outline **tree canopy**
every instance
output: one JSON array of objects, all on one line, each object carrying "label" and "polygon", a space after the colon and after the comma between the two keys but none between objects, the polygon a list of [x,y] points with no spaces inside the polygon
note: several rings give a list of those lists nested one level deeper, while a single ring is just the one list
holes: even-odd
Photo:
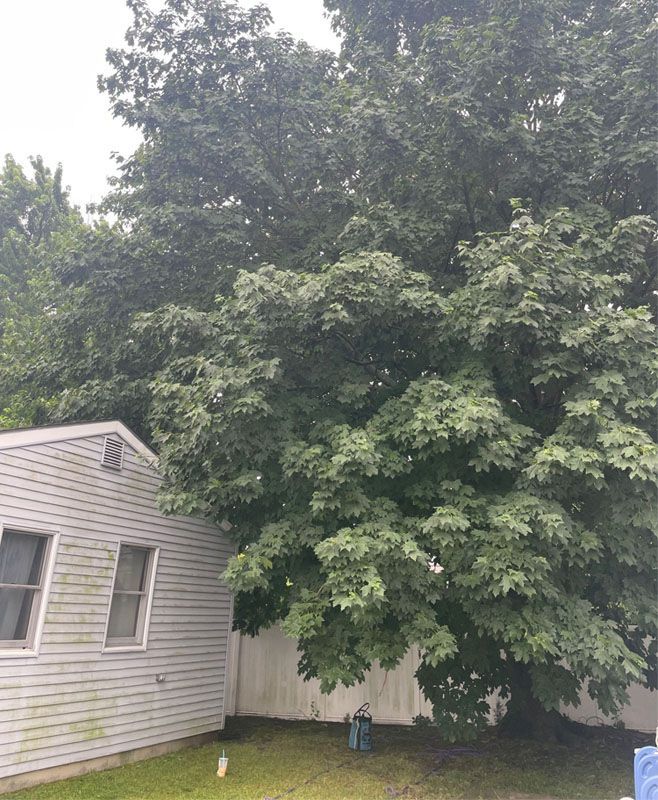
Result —
[{"label": "tree canopy", "polygon": [[321,677],[324,689],[360,679],[375,658],[390,667],[413,645],[423,653],[418,678],[447,736],[472,734],[484,723],[491,692],[508,697],[508,721],[543,732],[562,702],[576,702],[581,686],[613,714],[634,679],[655,683],[656,631],[655,497],[657,479],[655,317],[655,88],[652,7],[643,0],[484,2],[326,0],[344,47],[338,58],[270,30],[268,11],[217,0],[168,0],[157,14],[143,0],[130,0],[135,18],[124,49],[109,52],[110,74],[99,80],[117,116],[142,131],[143,145],[122,163],[122,174],[104,206],[118,221],[82,227],[50,260],[52,280],[40,290],[48,332],[18,356],[21,390],[43,398],[42,409],[52,420],[120,415],[157,445],[164,479],[162,509],[230,520],[239,549],[226,574],[236,593],[236,622],[249,633],[277,621],[300,643],[302,674]]}]

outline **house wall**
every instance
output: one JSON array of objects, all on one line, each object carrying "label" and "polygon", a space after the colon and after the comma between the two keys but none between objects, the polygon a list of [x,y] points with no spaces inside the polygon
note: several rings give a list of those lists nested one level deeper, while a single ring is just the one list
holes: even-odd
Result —
[{"label": "house wall", "polygon": [[[297,675],[298,654],[295,641],[286,637],[277,627],[264,631],[254,638],[233,633],[231,647],[230,694],[227,700],[227,714],[260,715],[296,719],[317,719],[321,721],[341,721],[365,702],[371,702],[370,710],[377,724],[410,724],[417,715],[431,717],[432,707],[425,699],[414,677],[419,662],[417,649],[411,648],[395,670],[387,672],[377,665],[367,674],[364,683],[348,689],[340,687],[328,695],[321,694],[318,680],[305,681]],[[630,688],[630,703],[619,717],[626,727],[654,733],[658,722],[658,693],[637,685]],[[589,724],[612,724],[615,720],[605,718],[592,700],[583,692],[579,708],[565,707],[564,712],[575,720]]]},{"label": "house wall", "polygon": [[[126,444],[123,471],[115,472],[99,465],[104,436],[0,450],[0,520],[5,526],[18,525],[59,531],[59,540],[38,657],[0,657],[0,784],[9,777],[206,733],[223,727],[225,670],[231,608],[228,590],[218,579],[233,548],[214,527],[202,521],[160,515],[154,502],[159,479]],[[147,648],[145,652],[102,652],[116,556],[120,540],[160,547]],[[157,673],[165,673],[164,683],[155,682]]]}]

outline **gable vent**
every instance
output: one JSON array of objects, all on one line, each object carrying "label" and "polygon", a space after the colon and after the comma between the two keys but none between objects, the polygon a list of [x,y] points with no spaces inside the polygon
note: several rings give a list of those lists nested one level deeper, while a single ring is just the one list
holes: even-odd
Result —
[{"label": "gable vent", "polygon": [[124,451],[124,443],[105,436],[101,460],[101,464],[106,467],[119,470],[122,468]]}]

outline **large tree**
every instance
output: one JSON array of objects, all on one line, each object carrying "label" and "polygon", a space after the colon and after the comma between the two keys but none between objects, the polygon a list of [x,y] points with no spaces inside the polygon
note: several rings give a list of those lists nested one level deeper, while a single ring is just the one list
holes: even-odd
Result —
[{"label": "large tree", "polygon": [[411,645],[420,647],[423,659],[418,677],[446,734],[475,733],[487,716],[487,696],[497,689],[510,698],[507,726],[543,736],[555,733],[560,702],[575,702],[583,685],[609,714],[625,701],[625,688],[655,662],[656,604],[655,526],[658,449],[652,437],[656,403],[655,332],[648,310],[624,305],[628,286],[644,272],[644,251],[652,231],[643,217],[614,226],[561,210],[540,224],[520,213],[507,233],[489,236],[460,252],[467,283],[446,296],[427,277],[382,252],[348,256],[314,274],[266,268],[239,276],[233,296],[208,313],[168,308],[141,322],[166,348],[175,341],[167,369],[156,380],[154,417],[167,487],[161,498],[165,510],[231,519],[241,550],[227,572],[237,594],[236,620],[248,632],[277,620],[300,641],[302,673],[321,677],[325,689],[360,678],[375,658],[391,667]]},{"label": "large tree", "polygon": [[651,557],[656,476],[654,323],[648,308],[655,290],[655,91],[651,5],[643,0],[484,2],[326,0],[345,43],[339,59],[268,30],[269,16],[261,7],[246,12],[223,0],[168,0],[156,14],[141,0],[130,0],[135,16],[124,50],[110,52],[111,73],[101,81],[118,116],[141,131],[145,142],[125,164],[107,205],[119,222],[84,232],[52,270],[66,291],[67,312],[51,316],[55,358],[45,349],[28,371],[37,387],[56,363],[60,384],[51,388],[51,418],[119,414],[156,441],[165,478],[163,509],[230,520],[241,550],[227,572],[236,594],[236,621],[247,632],[278,620],[300,641],[302,673],[320,676],[325,688],[359,679],[375,657],[392,666],[412,644],[424,653],[418,677],[445,732],[454,736],[476,731],[485,718],[487,696],[496,689],[509,697],[507,726],[541,735],[557,731],[556,709],[585,686],[607,712],[619,707],[632,680],[654,681],[656,568]]},{"label": "large tree", "polygon": [[[206,314],[167,308],[142,323],[169,356],[155,384],[154,422],[169,486],[162,499],[169,511],[194,510],[233,520],[241,549],[228,574],[238,593],[237,622],[248,631],[280,619],[286,631],[300,640],[302,673],[321,676],[325,688],[360,677],[375,658],[392,665],[410,645],[420,646],[424,659],[418,677],[445,731],[457,735],[476,730],[487,714],[486,696],[497,689],[509,697],[507,726],[545,736],[561,701],[573,702],[584,685],[607,712],[616,710],[630,681],[651,675],[655,657],[655,566],[650,558],[656,475],[653,327],[646,304],[655,283],[647,256],[653,234],[645,215],[654,213],[650,62],[646,4],[475,4],[451,20],[439,6],[419,5],[415,31],[378,22],[379,4],[367,5],[369,24],[352,24],[358,7],[338,19],[347,28],[342,141],[355,168],[345,178],[354,212],[337,237],[344,256],[319,269],[311,259],[302,274],[281,264],[240,274],[231,294]],[[514,197],[521,197],[532,212],[513,217]],[[478,230],[509,229],[477,240]]]}]

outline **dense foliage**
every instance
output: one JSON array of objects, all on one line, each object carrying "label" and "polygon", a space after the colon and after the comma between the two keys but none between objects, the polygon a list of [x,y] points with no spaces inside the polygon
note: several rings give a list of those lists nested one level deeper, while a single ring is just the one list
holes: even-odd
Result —
[{"label": "dense foliage", "polygon": [[392,666],[412,644],[424,654],[418,677],[446,734],[460,736],[484,723],[489,692],[511,693],[508,719],[545,734],[552,712],[586,686],[605,712],[615,713],[633,679],[655,681],[656,631],[655,499],[657,482],[655,321],[651,314],[655,277],[655,90],[652,7],[643,0],[464,1],[326,0],[344,44],[339,59],[269,30],[269,14],[259,6],[246,12],[223,0],[168,0],[157,14],[141,0],[131,0],[135,18],[124,50],[109,52],[111,73],[100,81],[119,117],[143,133],[143,145],[122,164],[122,176],[104,205],[119,221],[82,229],[52,260],[48,332],[12,361],[52,419],[119,415],[154,440],[161,453],[164,510],[230,520],[241,550],[228,569],[239,626],[250,632],[278,620],[300,643],[302,673],[320,676],[325,688],[355,681],[375,659]]},{"label": "dense foliage", "polygon": [[208,314],[167,308],[141,323],[166,343],[178,342],[155,386],[154,416],[169,488],[161,497],[166,510],[231,517],[243,549],[227,573],[238,594],[238,621],[248,630],[282,617],[285,631],[301,640],[303,673],[322,677],[325,688],[355,679],[375,657],[390,666],[414,643],[423,651],[422,683],[446,732],[462,734],[464,721],[482,722],[488,692],[528,679],[546,709],[575,698],[583,681],[608,713],[624,698],[624,686],[655,658],[644,637],[655,632],[655,565],[651,557],[658,450],[651,437],[656,403],[655,332],[647,310],[621,306],[633,265],[641,264],[649,227],[639,217],[608,229],[592,226],[568,212],[558,212],[540,225],[521,213],[506,234],[489,236],[461,252],[467,283],[447,297],[434,289],[430,278],[382,252],[346,257],[314,274],[265,268],[239,276],[233,295]]},{"label": "dense foliage", "polygon": [[[39,423],[45,421],[48,407],[57,404],[52,395],[59,384],[52,382],[49,361],[41,358],[45,350],[50,356],[53,315],[57,307],[63,312],[65,302],[61,288],[53,278],[52,265],[57,255],[66,252],[83,223],[78,212],[70,206],[66,190],[62,187],[62,171],[60,166],[53,172],[38,158],[31,160],[31,177],[11,157],[7,156],[0,174],[0,426],[8,427]],[[39,380],[32,380],[37,371]]]}]

